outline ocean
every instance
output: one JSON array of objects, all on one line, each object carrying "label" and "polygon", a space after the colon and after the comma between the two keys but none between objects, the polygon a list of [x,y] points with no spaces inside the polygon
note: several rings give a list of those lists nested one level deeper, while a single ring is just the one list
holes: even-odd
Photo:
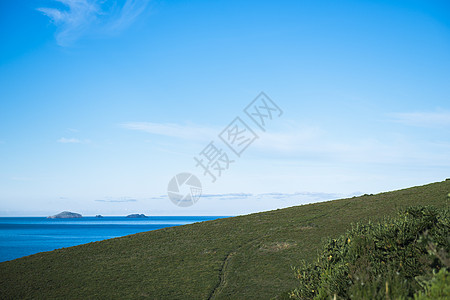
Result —
[{"label": "ocean", "polygon": [[0,217],[0,262],[10,260],[44,251],[50,251],[60,248],[73,246],[137,233],[169,227],[183,225],[198,222],[223,218],[219,216],[159,216],[151,217],[145,218],[107,217],[100,218],[92,217],[85,217],[77,219],[48,219],[44,217]]}]

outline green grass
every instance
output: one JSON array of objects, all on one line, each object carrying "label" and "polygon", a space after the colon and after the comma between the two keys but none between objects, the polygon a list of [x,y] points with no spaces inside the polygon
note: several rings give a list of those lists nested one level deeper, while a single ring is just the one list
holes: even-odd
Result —
[{"label": "green grass", "polygon": [[313,261],[326,238],[339,236],[351,228],[351,223],[371,220],[376,221],[395,214],[397,210],[408,206],[419,205],[447,206],[450,189],[450,179],[442,182],[397,191],[313,204],[272,211],[169,228],[37,254],[8,262],[0,263],[0,299],[51,298],[77,299],[84,298],[115,298],[190,299],[268,299],[295,288],[297,281],[291,267],[299,264],[300,260]]}]

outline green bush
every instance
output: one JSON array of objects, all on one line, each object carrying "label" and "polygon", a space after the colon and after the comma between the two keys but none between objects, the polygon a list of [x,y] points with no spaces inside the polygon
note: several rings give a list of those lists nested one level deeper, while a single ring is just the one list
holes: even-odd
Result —
[{"label": "green bush", "polygon": [[381,223],[356,224],[345,234],[336,239],[329,239],[325,244],[322,251],[313,264],[302,262],[294,270],[299,283],[296,289],[290,292],[291,299],[328,299],[336,297],[336,299],[404,299],[413,297],[417,291],[425,292],[428,285],[424,282],[433,282],[434,270],[440,273],[448,263],[447,254],[450,248],[450,241],[448,235],[450,228],[449,210],[430,207],[411,207],[400,212],[394,217],[384,219]]}]

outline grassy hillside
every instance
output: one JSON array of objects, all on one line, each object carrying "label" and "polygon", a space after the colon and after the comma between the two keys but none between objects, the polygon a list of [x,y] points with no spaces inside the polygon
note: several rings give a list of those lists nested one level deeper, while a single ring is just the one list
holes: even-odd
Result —
[{"label": "grassy hillside", "polygon": [[337,236],[349,229],[352,222],[376,220],[386,215],[393,215],[397,209],[412,205],[433,205],[439,207],[448,205],[447,195],[450,191],[450,179],[442,182],[397,191],[301,206],[255,214],[163,229],[34,255],[8,262],[0,263],[0,298],[78,298],[86,297],[119,298],[190,299],[268,299],[295,287],[297,283],[291,267],[298,264],[300,259],[313,260],[324,238]]}]

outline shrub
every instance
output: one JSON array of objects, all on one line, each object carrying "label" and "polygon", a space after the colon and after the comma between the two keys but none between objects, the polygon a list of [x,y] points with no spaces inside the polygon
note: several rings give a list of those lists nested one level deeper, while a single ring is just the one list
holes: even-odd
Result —
[{"label": "shrub", "polygon": [[433,278],[433,270],[438,271],[443,270],[448,261],[447,254],[450,248],[450,242],[448,235],[450,228],[450,221],[448,209],[439,210],[432,207],[411,207],[398,213],[395,217],[385,218],[379,223],[356,224],[343,235],[336,239],[329,239],[314,263],[310,264],[303,262],[293,269],[299,283],[296,289],[290,292],[291,299],[329,299],[333,297],[348,299],[403,299],[414,296],[417,291],[425,291],[426,283]]}]

